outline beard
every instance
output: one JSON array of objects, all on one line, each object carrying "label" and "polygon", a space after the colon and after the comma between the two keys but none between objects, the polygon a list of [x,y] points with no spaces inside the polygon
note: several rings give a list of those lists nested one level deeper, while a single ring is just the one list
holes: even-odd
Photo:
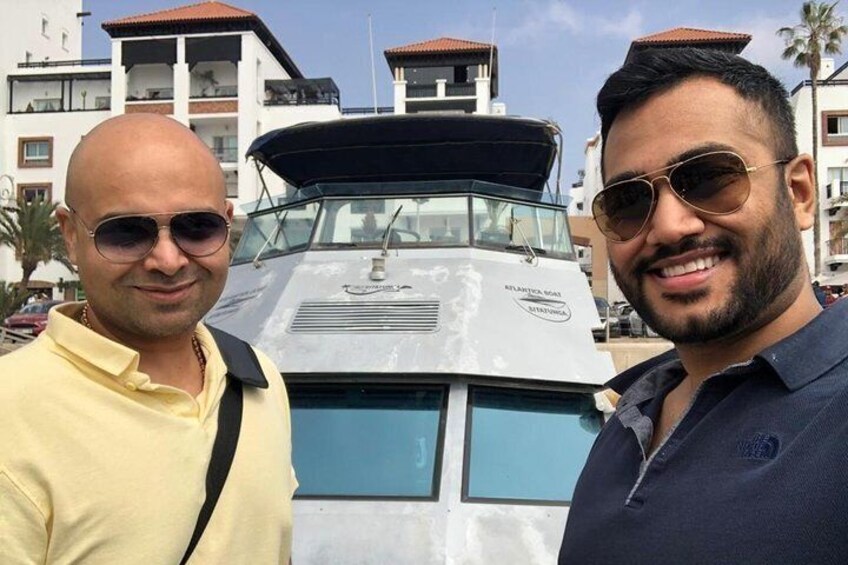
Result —
[{"label": "beard", "polygon": [[[620,289],[645,322],[661,336],[675,343],[701,343],[747,333],[757,328],[788,305],[782,296],[795,280],[802,266],[803,248],[790,203],[784,188],[779,191],[772,214],[766,219],[751,242],[732,234],[709,238],[687,237],[675,245],[660,247],[651,258],[640,261],[628,277],[610,263],[612,273]],[[650,303],[644,291],[644,281],[650,265],[658,260],[702,248],[718,249],[723,261],[733,261],[737,268],[736,280],[728,291],[725,303],[702,316],[688,316],[682,319],[671,309],[663,311]],[[684,294],[663,293],[663,298],[669,302],[685,305],[695,303],[703,299],[711,292],[722,292],[715,289],[711,291],[701,290]]]}]

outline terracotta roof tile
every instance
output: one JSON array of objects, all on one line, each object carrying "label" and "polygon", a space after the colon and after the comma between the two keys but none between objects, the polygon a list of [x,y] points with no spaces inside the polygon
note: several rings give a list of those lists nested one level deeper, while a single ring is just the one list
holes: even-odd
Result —
[{"label": "terracotta roof tile", "polygon": [[258,18],[254,13],[217,1],[211,0],[190,5],[113,20],[103,23],[104,30],[110,27],[127,26],[139,24],[158,23],[170,23],[200,21],[212,21],[245,19]]},{"label": "terracotta roof tile", "polygon": [[683,43],[693,43],[738,42],[742,41],[747,42],[751,40],[751,35],[740,33],[725,32],[691,28],[679,27],[639,38],[633,41],[633,45],[656,44]]},{"label": "terracotta roof tile", "polygon": [[387,49],[385,55],[410,54],[421,54],[488,51],[491,47],[491,44],[452,38],[442,37],[441,38],[420,42],[398,47]]}]

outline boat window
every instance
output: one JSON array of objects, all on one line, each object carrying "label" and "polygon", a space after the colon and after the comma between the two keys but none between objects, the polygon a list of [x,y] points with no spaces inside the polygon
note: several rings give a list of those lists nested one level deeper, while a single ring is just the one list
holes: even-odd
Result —
[{"label": "boat window", "polygon": [[389,246],[428,246],[467,245],[469,241],[468,214],[468,197],[427,197],[360,199],[336,199],[326,200],[319,222],[315,245],[328,247],[356,245],[367,246],[380,246],[384,232],[396,211],[401,209],[392,226]]},{"label": "boat window", "polygon": [[589,394],[520,390],[475,386],[469,388],[469,415],[466,438],[465,469],[463,489],[463,500],[484,500],[567,503],[571,500],[575,484],[602,423],[602,414],[595,409],[593,396]]},{"label": "boat window", "polygon": [[317,201],[300,206],[272,210],[262,214],[251,216],[248,220],[236,251],[233,257],[233,263],[244,262],[271,257],[291,252],[303,250],[307,247],[319,206]]},{"label": "boat window", "polygon": [[489,198],[475,197],[473,201],[474,241],[478,245],[484,247],[507,248],[511,246],[525,247],[529,245],[537,251],[541,250],[545,254],[556,256],[569,255],[573,252],[568,232],[567,220],[565,211]]},{"label": "boat window", "polygon": [[300,484],[296,497],[426,498],[437,499],[447,388],[440,386],[352,385],[338,384],[288,384],[292,418],[293,463]]}]

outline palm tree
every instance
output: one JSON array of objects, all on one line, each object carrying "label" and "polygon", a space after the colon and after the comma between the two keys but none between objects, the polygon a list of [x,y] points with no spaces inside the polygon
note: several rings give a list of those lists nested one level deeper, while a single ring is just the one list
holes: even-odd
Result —
[{"label": "palm tree", "polygon": [[74,273],[74,268],[68,259],[60,229],[54,214],[58,204],[36,198],[29,202],[22,198],[17,201],[17,207],[0,209],[0,244],[12,248],[22,267],[22,278],[19,286],[24,292],[27,288],[32,274],[40,263],[46,263],[52,260],[58,261]]},{"label": "palm tree", "polygon": [[[796,67],[804,67],[809,68],[812,94],[812,114],[813,158],[816,164],[813,171],[814,186],[818,187],[816,170],[818,162],[818,103],[817,98],[818,76],[820,70],[822,54],[832,55],[841,53],[841,40],[848,32],[848,26],[842,25],[842,18],[836,15],[835,11],[838,1],[831,4],[824,2],[808,1],[803,3],[800,14],[801,23],[791,27],[783,27],[776,32],[785,40],[786,47],[782,54],[782,59],[791,60]],[[820,204],[817,193],[814,223],[814,276],[820,275],[821,239]]]},{"label": "palm tree", "polygon": [[4,319],[18,310],[26,301],[28,297],[28,293],[21,290],[19,286],[13,283],[8,283],[0,279],[0,319]]}]

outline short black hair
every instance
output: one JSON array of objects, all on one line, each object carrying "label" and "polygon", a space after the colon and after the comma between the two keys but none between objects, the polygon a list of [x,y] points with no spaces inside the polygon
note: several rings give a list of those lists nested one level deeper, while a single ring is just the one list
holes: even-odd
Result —
[{"label": "short black hair", "polygon": [[[622,111],[636,107],[656,95],[664,92],[691,78],[702,77],[713,78],[733,88],[742,98],[756,103],[760,106],[764,119],[771,124],[771,137],[776,159],[790,159],[798,155],[794,116],[789,100],[789,95],[782,83],[764,68],[734,54],[708,49],[686,48],[666,48],[642,50],[608,78],[597,96],[597,109],[601,119],[601,136],[606,139],[614,121]],[[604,148],[602,144],[601,166],[603,171]]]}]

